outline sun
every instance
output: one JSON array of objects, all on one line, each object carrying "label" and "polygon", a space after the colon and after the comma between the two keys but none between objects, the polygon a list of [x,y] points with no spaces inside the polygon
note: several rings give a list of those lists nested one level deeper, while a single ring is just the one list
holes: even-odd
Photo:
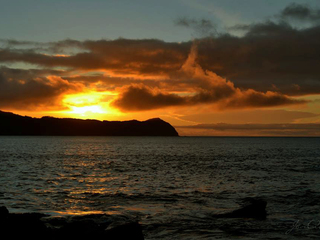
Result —
[{"label": "sun", "polygon": [[100,107],[102,106],[95,105],[93,106],[89,106],[79,107],[71,106],[72,110],[71,112],[75,114],[85,114],[89,112],[94,113],[107,113]]},{"label": "sun", "polygon": [[110,102],[114,95],[113,93],[105,92],[101,92],[89,91],[91,92],[86,92],[74,94],[65,95],[62,101],[63,105],[69,109],[63,113],[69,116],[75,118],[90,119],[104,119],[107,117],[113,117],[122,114],[117,110],[111,107],[110,106]]}]

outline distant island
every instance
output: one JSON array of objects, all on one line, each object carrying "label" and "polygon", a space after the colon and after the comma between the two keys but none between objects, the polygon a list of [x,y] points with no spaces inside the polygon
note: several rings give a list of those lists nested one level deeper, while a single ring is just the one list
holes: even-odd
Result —
[{"label": "distant island", "polygon": [[58,118],[50,117],[34,118],[26,116],[21,116],[13,113],[0,111],[0,135],[20,135],[27,136],[25,135],[36,136],[178,136],[177,132],[173,126],[159,118],[156,118],[144,121],[131,120],[129,121],[111,121],[87,120],[68,118]]}]

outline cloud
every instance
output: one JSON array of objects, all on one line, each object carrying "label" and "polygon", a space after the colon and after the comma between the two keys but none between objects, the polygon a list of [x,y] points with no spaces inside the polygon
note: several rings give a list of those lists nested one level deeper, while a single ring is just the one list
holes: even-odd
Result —
[{"label": "cloud", "polygon": [[[30,51],[11,52],[7,50],[0,51],[0,58],[13,59],[28,59],[34,63],[38,62],[45,66],[55,66],[59,64],[75,68],[70,70],[42,69],[16,70],[2,67],[2,71],[6,78],[2,82],[4,90],[11,90],[2,93],[3,97],[3,104],[8,104],[9,98],[15,106],[22,106],[31,105],[36,102],[47,105],[43,102],[53,103],[46,99],[54,99],[78,85],[95,87],[98,91],[107,90],[113,90],[122,85],[119,96],[112,104],[123,111],[142,111],[177,106],[191,106],[201,104],[215,104],[216,108],[220,110],[234,108],[251,108],[268,107],[304,103],[304,101],[290,98],[280,93],[270,91],[265,93],[251,89],[243,90],[237,87],[231,82],[211,71],[204,71],[198,62],[200,57],[198,51],[202,41],[195,41],[188,56],[184,62],[180,64],[177,70],[172,69],[165,71],[164,77],[159,79],[143,79],[139,80],[130,78],[100,75],[79,75],[72,76],[72,73],[82,69],[81,64],[88,60],[87,67],[99,66],[103,61],[100,55],[95,58],[95,54],[85,53],[79,53],[72,57],[64,56],[51,56]],[[110,47],[106,47],[106,41],[85,43],[96,55],[109,53],[115,64],[123,64],[122,69],[127,75],[129,71],[125,71],[126,67],[123,61],[114,60],[111,56],[116,55],[122,58],[121,52],[127,52],[136,61],[146,61],[151,56],[154,62],[158,62],[163,50],[155,49],[155,44],[162,46],[163,42],[154,40],[142,42],[138,41],[120,40],[121,44],[109,43],[117,45],[118,51],[109,51]],[[135,47],[141,45],[140,50],[150,48],[143,53],[139,53]],[[12,96],[20,96],[15,98],[6,96],[6,92],[11,92]],[[71,41],[66,41],[67,46],[75,44]],[[159,60],[166,66],[165,61]],[[59,42],[60,48],[64,45]],[[156,64],[149,62],[150,66]],[[21,104],[23,98],[25,104]],[[173,47],[169,44],[168,48]]]},{"label": "cloud", "polygon": [[[168,43],[158,40],[140,40],[118,39],[116,40],[110,40],[88,41],[83,42],[68,40],[55,43],[48,43],[47,49],[29,48],[31,49],[19,48],[6,48],[0,49],[0,62],[6,63],[19,62],[24,62],[45,67],[63,67],[77,69],[95,70],[104,69],[112,71],[119,74],[156,74],[167,73],[179,69],[184,60],[187,56],[190,43]],[[63,56],[52,54],[46,54],[47,52],[64,53],[69,52],[65,49],[70,49],[70,51],[75,48],[74,54]]]},{"label": "cloud", "polygon": [[[318,65],[320,58],[320,47],[318,43],[320,36],[320,26],[316,25],[306,28],[296,28],[285,21],[273,21],[269,21],[233,27],[245,31],[244,35],[240,37],[234,36],[226,33],[198,39],[198,50],[197,61],[201,67],[231,81],[238,87],[242,89],[253,89],[264,92],[273,91],[275,85],[279,93],[291,96],[300,96],[320,93],[320,69]],[[118,76],[132,75],[148,77],[166,77],[171,76],[180,69],[188,55],[193,42],[171,43],[153,39],[145,39],[139,40],[125,39],[90,41],[69,40],[53,42],[28,48],[26,44],[24,48],[19,48],[20,44],[12,41],[10,47],[0,49],[0,60],[2,64],[23,62],[46,68],[54,68],[59,67],[67,69],[90,71],[98,71],[102,69]],[[201,24],[201,20],[180,19],[179,24],[189,26],[196,24]],[[66,56],[56,55],[64,52]],[[301,87],[296,89],[297,84]]]},{"label": "cloud", "polygon": [[175,24],[178,26],[180,26],[192,29],[196,34],[196,35],[200,37],[204,37],[213,36],[218,34],[216,25],[210,20],[208,19],[195,19],[184,17],[182,17],[175,20]]},{"label": "cloud", "polygon": [[301,100],[297,100],[290,98],[285,95],[275,92],[273,92],[269,91],[265,93],[256,91],[251,89],[244,91],[239,91],[238,89],[238,96],[234,98],[231,99],[226,105],[226,107],[231,108],[239,108],[262,107],[269,107],[294,104],[305,103],[306,101]]},{"label": "cloud", "polygon": [[[32,110],[45,108],[46,109],[64,109],[60,102],[61,98],[65,93],[79,91],[81,90],[80,84],[72,84],[58,76],[53,75],[49,75],[53,70],[29,70],[31,71],[10,69],[2,67],[0,70],[0,108],[7,109]],[[45,75],[47,76],[40,76]]]},{"label": "cloud", "polygon": [[146,87],[142,85],[131,85],[122,92],[120,97],[113,102],[112,105],[125,111],[139,111],[156,109],[166,107],[173,106],[177,106],[186,104],[185,99],[175,94],[162,93],[159,89],[153,89]]},{"label": "cloud", "polygon": [[[247,31],[243,37],[236,37],[227,34],[214,39],[203,39],[199,44],[199,53],[198,60],[200,65],[204,68],[213,71],[221,76],[231,80],[237,86],[241,88],[252,88],[261,91],[273,90],[273,86],[276,86],[281,93],[293,96],[300,96],[310,94],[316,94],[320,93],[320,71],[318,64],[320,53],[320,47],[316,39],[320,39],[320,25],[305,29],[296,29],[286,23],[265,22],[243,26],[241,27]],[[300,89],[293,88],[292,84],[300,85]]]},{"label": "cloud", "polygon": [[246,90],[242,90],[235,87],[233,83],[225,79],[210,71],[204,71],[196,61],[197,57],[197,45],[195,44],[192,48],[188,58],[178,73],[174,75],[175,80],[181,80],[192,79],[194,92],[184,96],[176,94],[162,92],[158,89],[152,89],[143,85],[132,85],[129,87],[123,89],[118,98],[113,102],[113,106],[117,107],[124,111],[138,111],[149,110],[167,107],[180,106],[190,106],[200,104],[216,104],[216,107],[221,110],[232,108],[252,108],[267,107],[306,103],[302,100],[296,100],[279,93],[269,91],[265,93],[256,91],[252,89]]},{"label": "cloud", "polygon": [[[27,99],[25,105],[42,104],[49,106],[51,99],[56,105],[58,97],[67,92],[87,87],[97,91],[118,91],[118,96],[112,103],[123,111],[142,111],[170,107],[183,107],[201,105],[208,105],[217,110],[232,109],[261,108],[283,106],[307,103],[294,97],[320,93],[320,70],[319,66],[320,56],[320,25],[316,22],[319,11],[303,5],[291,4],[282,11],[280,19],[232,27],[244,31],[243,36],[234,36],[228,33],[210,34],[216,31],[214,23],[206,19],[180,18],[175,21],[177,25],[197,30],[200,37],[190,41],[180,43],[163,41],[155,39],[140,39],[92,40],[80,41],[69,39],[61,41],[44,43],[6,39],[1,40],[0,56],[1,70],[1,87],[2,105],[22,106],[22,99]],[[302,28],[296,28],[290,24],[290,18],[314,20],[314,25]],[[22,70],[15,67],[30,63],[33,69]],[[52,76],[56,77],[54,82]]]},{"label": "cloud", "polygon": [[285,18],[283,19],[290,18],[300,20],[316,21],[320,20],[320,10],[314,10],[307,5],[293,3],[289,5],[286,8],[281,11],[280,16],[280,17]]}]

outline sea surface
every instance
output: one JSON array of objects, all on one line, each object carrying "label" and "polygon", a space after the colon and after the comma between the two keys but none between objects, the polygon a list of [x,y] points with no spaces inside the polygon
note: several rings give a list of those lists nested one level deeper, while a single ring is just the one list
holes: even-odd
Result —
[{"label": "sea surface", "polygon": [[[145,239],[305,239],[320,238],[320,138],[276,138],[202,137],[14,137],[0,137],[0,205],[6,206],[10,212],[39,212],[57,216],[85,214],[106,214],[138,220],[142,226]],[[249,198],[261,198],[267,201],[267,218],[263,220],[246,218],[230,219],[213,219],[214,214],[224,213],[237,209]]]}]

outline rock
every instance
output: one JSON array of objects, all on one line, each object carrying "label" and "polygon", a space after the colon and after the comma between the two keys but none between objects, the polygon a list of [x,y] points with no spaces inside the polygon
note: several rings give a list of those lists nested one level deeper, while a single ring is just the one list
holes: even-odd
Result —
[{"label": "rock", "polygon": [[104,229],[102,228],[97,224],[93,221],[77,221],[69,223],[59,229],[55,231],[54,230],[55,238],[56,239],[64,239],[68,240],[73,239],[81,240],[90,239],[104,239]]},{"label": "rock", "polygon": [[[144,239],[141,226],[135,222],[123,223],[125,222],[113,222],[109,215],[88,215],[72,217],[50,217],[52,216],[36,213],[10,213],[6,207],[0,207],[0,225],[1,239],[13,239],[54,240],[68,240],[107,239],[105,240],[120,239],[140,240]],[[6,238],[1,237],[6,235]]]},{"label": "rock", "polygon": [[7,208],[5,206],[1,206],[0,209],[0,219],[3,219],[8,217],[9,216],[9,212]]},{"label": "rock", "polygon": [[135,222],[130,222],[132,223],[127,223],[119,225],[108,227],[106,230],[106,239],[111,240],[121,239],[126,240],[126,239],[131,240],[144,240],[144,237],[142,232],[142,228],[139,223]]},{"label": "rock", "polygon": [[7,221],[8,221],[9,213],[8,209],[6,207],[2,206],[0,208],[0,229],[5,229]]},{"label": "rock", "polygon": [[47,234],[48,230],[44,223],[39,219],[46,215],[41,214],[31,213],[28,213],[24,214],[9,214],[5,223],[2,225],[4,234],[10,237],[7,239],[20,239],[29,238],[35,240],[47,239],[51,239]]},{"label": "rock", "polygon": [[267,202],[263,200],[259,199],[250,199],[250,204],[241,208],[237,210],[235,210],[229,213],[213,215],[214,218],[250,218],[265,219],[267,215],[266,210],[266,208]]}]

